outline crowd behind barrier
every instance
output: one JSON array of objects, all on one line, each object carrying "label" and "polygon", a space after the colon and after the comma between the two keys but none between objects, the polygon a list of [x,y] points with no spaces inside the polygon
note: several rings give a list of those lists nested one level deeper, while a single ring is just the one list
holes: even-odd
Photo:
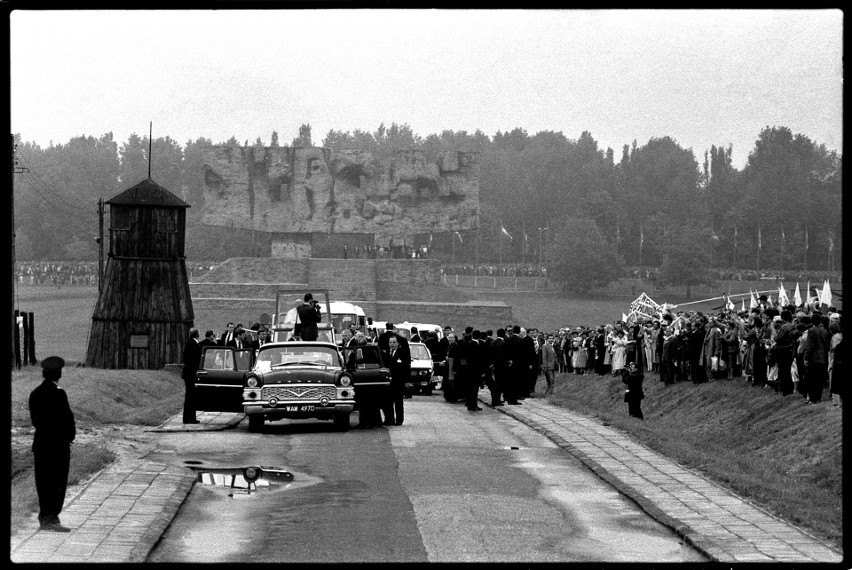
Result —
[{"label": "crowd behind barrier", "polygon": [[[17,284],[25,285],[62,286],[97,286],[99,265],[97,261],[18,261],[16,265]],[[194,281],[215,267],[219,262],[205,261],[186,264],[190,282]]]},{"label": "crowd behind barrier", "polygon": [[[18,261],[17,265],[17,283],[31,285],[74,285],[90,286],[97,285],[98,261]],[[783,271],[715,268],[710,270],[713,278],[717,280],[752,281],[757,280],[810,283],[817,285],[828,279],[830,283],[842,284],[842,272],[838,271],[800,270],[787,270]],[[547,268],[536,264],[483,264],[442,264],[440,271],[441,275],[529,277],[547,277]],[[430,255],[429,248],[425,247],[415,250],[406,246],[399,246],[393,250],[387,247],[355,246],[345,253],[351,259],[428,259]],[[195,281],[214,268],[219,263],[214,261],[186,262],[190,281]],[[640,267],[625,267],[622,277],[627,278],[654,280],[658,277],[658,268]]]}]

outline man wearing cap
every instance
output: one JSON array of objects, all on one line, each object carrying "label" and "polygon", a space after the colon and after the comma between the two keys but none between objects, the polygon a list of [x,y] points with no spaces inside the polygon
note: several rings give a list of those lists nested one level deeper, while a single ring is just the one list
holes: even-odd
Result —
[{"label": "man wearing cap", "polygon": [[35,483],[39,501],[39,513],[38,518],[41,530],[60,532],[70,532],[69,528],[61,525],[59,517],[65,498],[70,461],[70,444],[75,439],[76,429],[74,417],[69,405],[67,395],[58,385],[64,363],[63,359],[56,355],[42,360],[43,382],[29,395],[29,407],[31,419],[35,430],[33,445]]}]

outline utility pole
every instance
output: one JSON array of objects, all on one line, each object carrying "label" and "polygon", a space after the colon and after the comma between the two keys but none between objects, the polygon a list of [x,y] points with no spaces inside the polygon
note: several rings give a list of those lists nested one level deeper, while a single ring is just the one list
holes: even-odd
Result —
[{"label": "utility pole", "polygon": [[[12,367],[15,368],[15,354],[14,343],[16,327],[18,326],[15,311],[16,287],[16,244],[14,194],[14,185],[12,183],[10,217],[11,239],[11,282],[10,313],[12,321],[12,334],[10,338],[11,342]],[[29,169],[19,166],[16,154],[17,148],[15,141],[14,134],[11,135],[12,151],[12,174],[20,174]]]}]

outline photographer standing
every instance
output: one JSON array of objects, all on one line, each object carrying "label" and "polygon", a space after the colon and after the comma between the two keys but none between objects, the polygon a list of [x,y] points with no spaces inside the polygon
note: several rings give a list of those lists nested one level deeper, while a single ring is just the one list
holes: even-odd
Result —
[{"label": "photographer standing", "polygon": [[318,337],[318,324],[321,320],[321,312],[319,304],[313,298],[312,293],[306,293],[304,297],[304,303],[298,307],[297,312],[301,326],[301,340],[306,341],[315,341]]}]

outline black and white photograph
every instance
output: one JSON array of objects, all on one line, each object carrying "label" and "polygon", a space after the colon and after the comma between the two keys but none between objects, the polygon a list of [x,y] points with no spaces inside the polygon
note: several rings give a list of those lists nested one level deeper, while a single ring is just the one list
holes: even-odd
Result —
[{"label": "black and white photograph", "polygon": [[190,9],[40,7],[12,1],[7,6],[10,72],[10,349],[10,563],[240,563],[244,564],[581,563],[602,567],[624,564],[848,564],[843,514],[843,255],[842,190],[844,10],[838,9],[508,9],[361,3],[225,3]]}]

